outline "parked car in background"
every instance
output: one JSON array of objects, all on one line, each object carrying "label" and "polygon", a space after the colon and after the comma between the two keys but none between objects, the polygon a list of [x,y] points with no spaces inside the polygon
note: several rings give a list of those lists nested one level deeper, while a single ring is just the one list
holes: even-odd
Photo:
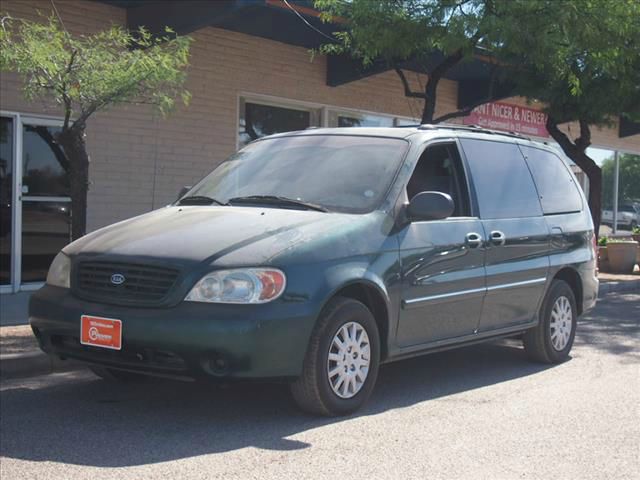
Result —
[{"label": "parked car in background", "polygon": [[[640,204],[633,202],[635,203],[624,203],[618,206],[617,225],[620,228],[624,227],[624,229],[631,230],[640,224]],[[603,210],[602,215],[601,223],[609,226],[613,226],[613,210],[607,209],[608,210]]]},{"label": "parked car in background", "polygon": [[407,128],[353,128],[319,129],[275,135],[253,142],[219,166],[171,206],[95,231],[65,247],[52,264],[45,286],[30,298],[29,320],[44,352],[86,362],[98,376],[113,380],[137,380],[148,374],[181,379],[274,379],[289,382],[293,396],[302,409],[320,415],[340,415],[356,411],[372,393],[381,363],[508,336],[520,337],[531,360],[553,364],[566,360],[572,347],[579,315],[595,306],[598,288],[594,230],[586,200],[562,156],[549,146],[518,136],[471,127],[429,125]]}]

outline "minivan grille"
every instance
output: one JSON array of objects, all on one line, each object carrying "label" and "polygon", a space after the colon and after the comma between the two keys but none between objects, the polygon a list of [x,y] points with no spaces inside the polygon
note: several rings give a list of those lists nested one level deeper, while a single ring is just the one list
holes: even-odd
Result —
[{"label": "minivan grille", "polygon": [[89,300],[102,301],[108,303],[131,305],[147,305],[159,303],[169,294],[179,275],[179,271],[171,268],[115,262],[97,261],[82,261],[77,264],[74,285],[74,293]]}]

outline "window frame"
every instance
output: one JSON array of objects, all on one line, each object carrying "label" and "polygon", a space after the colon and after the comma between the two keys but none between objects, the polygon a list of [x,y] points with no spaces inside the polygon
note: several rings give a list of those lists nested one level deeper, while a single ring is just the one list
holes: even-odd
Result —
[{"label": "window frame", "polygon": [[400,198],[404,199],[401,203],[409,202],[407,187],[423,155],[428,148],[443,144],[453,146],[457,149],[459,163],[458,174],[464,176],[460,185],[463,191],[462,194],[466,195],[468,216],[453,216],[438,220],[413,220],[411,223],[419,224],[429,222],[456,221],[474,219],[479,219],[479,212],[475,195],[475,191],[470,180],[470,175],[466,157],[457,137],[450,137],[445,137],[431,138],[420,145],[416,154],[416,159],[411,169],[410,173],[403,181]]},{"label": "window frame", "polygon": [[[568,164],[554,151],[552,149],[544,148],[538,145],[529,145],[518,142],[518,146],[532,177],[538,196],[539,201],[543,216],[565,215],[579,213],[583,212],[585,207],[585,202],[581,188],[578,181]],[[545,210],[539,186],[527,155],[525,148],[530,148],[544,152],[555,158],[556,164],[559,162],[565,170],[571,179],[579,199],[580,199],[580,208],[577,210],[561,210],[547,213]]]},{"label": "window frame", "polygon": [[[463,153],[468,170],[468,180],[470,183],[472,201],[475,209],[474,211],[481,220],[503,220],[515,218],[523,219],[528,218],[535,218],[545,216],[540,202],[536,184],[525,158],[520,148],[520,144],[507,138],[486,138],[485,136],[471,135],[461,135],[457,138],[460,144],[460,148]],[[482,215],[479,194],[476,188],[476,181],[471,170],[470,160],[467,156],[464,148],[462,145],[462,140],[471,140],[480,141],[488,143],[494,143],[514,146],[519,154],[525,169],[531,181],[535,194],[535,198],[539,208],[539,214],[526,216],[519,215],[514,217],[486,217]]]}]

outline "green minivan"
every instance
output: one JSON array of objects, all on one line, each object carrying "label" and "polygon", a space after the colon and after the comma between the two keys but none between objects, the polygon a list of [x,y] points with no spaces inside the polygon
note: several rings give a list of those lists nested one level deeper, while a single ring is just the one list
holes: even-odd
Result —
[{"label": "green minivan", "polygon": [[345,415],[358,409],[372,393],[381,363],[502,337],[521,337],[532,360],[555,364],[569,358],[579,316],[595,305],[598,290],[594,230],[586,200],[564,158],[552,147],[518,136],[473,127],[425,125],[407,128],[353,128],[315,129],[269,136],[247,145],[167,207],[94,231],[65,247],[52,262],[45,286],[32,296],[29,308],[30,323],[43,351],[58,357],[83,361],[103,379],[130,381],[153,375],[185,380],[212,379],[267,379],[287,382],[297,403],[306,411],[324,415]]}]

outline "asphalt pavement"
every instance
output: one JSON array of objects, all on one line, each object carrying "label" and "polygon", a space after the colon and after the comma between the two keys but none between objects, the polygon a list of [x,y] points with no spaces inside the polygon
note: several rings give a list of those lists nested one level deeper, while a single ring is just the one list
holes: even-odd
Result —
[{"label": "asphalt pavement", "polygon": [[528,362],[519,343],[512,340],[445,352],[383,366],[370,404],[358,414],[347,418],[314,418],[298,412],[283,385],[254,384],[224,388],[158,380],[142,385],[112,385],[85,371],[3,381],[0,385],[0,479],[9,479],[281,479],[332,478],[343,479],[636,479],[640,478],[640,294],[619,294],[606,296],[594,311],[581,320],[571,360],[553,367]]}]

